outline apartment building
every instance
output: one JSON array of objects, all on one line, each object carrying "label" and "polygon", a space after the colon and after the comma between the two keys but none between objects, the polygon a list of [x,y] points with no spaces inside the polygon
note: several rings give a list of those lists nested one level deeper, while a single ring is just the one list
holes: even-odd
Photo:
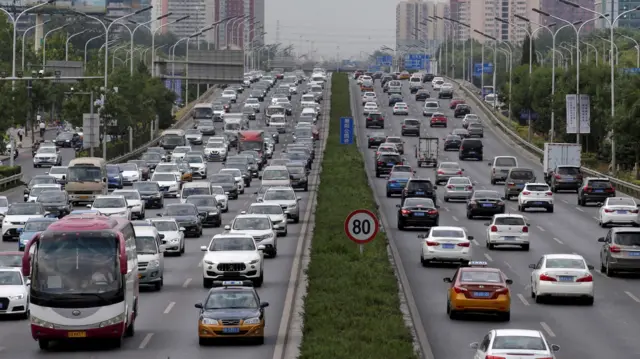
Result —
[{"label": "apartment building", "polygon": [[[517,42],[522,42],[526,35],[527,23],[515,17],[516,14],[529,19],[540,24],[540,15],[530,10],[533,8],[539,8],[542,0],[450,0],[451,17],[463,23],[470,25],[470,29],[459,25],[454,25],[454,31],[455,37],[459,40],[466,40],[472,38],[481,42],[487,40],[485,37],[473,31],[474,29],[504,41]],[[497,17],[509,21],[509,24],[503,23],[494,19]],[[535,29],[535,24],[531,27]]]},{"label": "apartment building", "polygon": [[[610,14],[609,19],[614,19],[624,12],[640,6],[640,0],[595,0],[592,4],[595,11],[605,14]],[[638,28],[640,27],[640,11],[634,11],[622,16],[614,25],[615,27]],[[601,29],[609,27],[607,20],[597,20],[595,23],[595,27]],[[584,18],[593,18],[593,14],[589,14]],[[585,2],[584,0],[579,2],[581,3]],[[588,6],[581,4],[586,7]]]},{"label": "apartment building", "polygon": [[265,11],[265,0],[208,0],[206,12],[207,23],[215,23],[231,17],[240,16],[247,16],[254,21],[232,21],[224,22],[217,26],[217,31],[212,31],[207,34],[207,41],[213,43],[219,43],[221,48],[226,44],[233,48],[241,48],[251,43],[260,44],[264,44],[264,37]]},{"label": "apartment building", "polygon": [[396,45],[399,51],[404,51],[413,46],[430,49],[434,49],[444,40],[445,26],[447,26],[443,20],[435,20],[431,17],[449,17],[449,5],[448,0],[408,0],[402,1],[396,6]]},{"label": "apartment building", "polygon": [[[150,27],[154,30],[158,28],[161,24],[166,24],[176,19],[189,15],[189,18],[174,24],[163,27],[157,34],[170,32],[181,38],[186,37],[195,33],[206,26],[205,15],[204,16],[205,4],[203,0],[150,0],[153,7],[149,13],[151,18],[156,18],[171,11],[172,15],[168,18],[153,22]],[[140,0],[144,2],[149,0]]]}]

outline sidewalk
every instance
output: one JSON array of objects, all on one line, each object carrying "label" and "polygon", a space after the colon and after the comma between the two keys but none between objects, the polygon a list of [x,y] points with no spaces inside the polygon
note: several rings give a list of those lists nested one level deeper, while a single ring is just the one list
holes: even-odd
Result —
[{"label": "sidewalk", "polygon": [[[31,149],[33,143],[31,131],[28,132],[28,135],[23,136],[23,139],[21,143],[19,141],[18,134],[17,136],[18,129],[14,128],[7,129],[7,134],[11,137],[13,137],[20,152]],[[46,130],[44,139],[51,140],[55,138],[55,133],[56,127],[47,127]],[[42,139],[40,136],[39,129],[36,129],[34,138],[36,142]]]}]

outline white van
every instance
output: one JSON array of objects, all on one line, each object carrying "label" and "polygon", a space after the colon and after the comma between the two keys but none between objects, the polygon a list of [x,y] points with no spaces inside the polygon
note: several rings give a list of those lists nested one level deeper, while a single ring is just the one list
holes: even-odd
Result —
[{"label": "white van", "polygon": [[234,118],[229,118],[225,117],[223,126],[223,130],[225,134],[234,135],[232,136],[237,136],[238,132],[249,129],[247,128],[249,127],[244,125],[243,119],[232,117]]},{"label": "white van", "polygon": [[312,117],[312,115],[314,119],[314,123],[316,122],[319,114],[318,113],[315,109],[315,108],[306,107],[302,109],[300,117]]},{"label": "white van", "polygon": [[[160,235],[155,227],[151,226],[134,226],[134,231],[136,246],[136,250],[138,262],[139,280],[139,285],[148,285],[153,286],[155,290],[160,290],[163,285],[164,258],[165,246],[162,241],[164,235]],[[156,263],[152,266],[148,264]]]},{"label": "white van", "polygon": [[289,173],[286,166],[267,166],[260,177],[261,181],[261,186],[265,187],[278,186],[291,186],[290,174]]},{"label": "white van", "polygon": [[184,184],[181,191],[181,203],[186,203],[187,198],[192,195],[213,195],[210,183],[206,181],[202,181],[200,182],[189,182]]}]

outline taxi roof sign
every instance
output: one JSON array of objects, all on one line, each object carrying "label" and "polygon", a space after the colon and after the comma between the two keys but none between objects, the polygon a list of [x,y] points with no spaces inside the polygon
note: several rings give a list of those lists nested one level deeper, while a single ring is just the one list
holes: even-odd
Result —
[{"label": "taxi roof sign", "polygon": [[485,261],[470,261],[467,266],[484,267],[488,266],[488,263]]},{"label": "taxi roof sign", "polygon": [[249,280],[243,280],[245,281],[239,280],[241,281],[214,281],[213,284],[214,287],[227,287],[231,286],[240,287],[251,287],[253,286],[253,282]]}]

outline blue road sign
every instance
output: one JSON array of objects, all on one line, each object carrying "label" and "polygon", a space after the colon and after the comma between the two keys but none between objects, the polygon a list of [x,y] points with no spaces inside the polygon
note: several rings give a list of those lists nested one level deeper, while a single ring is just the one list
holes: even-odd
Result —
[{"label": "blue road sign", "polygon": [[640,72],[640,68],[623,68],[622,71],[625,74],[639,74]]},{"label": "blue road sign", "polygon": [[393,62],[393,57],[389,55],[384,55],[386,56],[378,56],[376,59],[376,65],[381,66],[391,66]]},{"label": "blue road sign", "polygon": [[353,144],[353,139],[354,123],[352,117],[340,117],[340,143],[346,145]]},{"label": "blue road sign", "polygon": [[405,69],[413,70],[424,69],[426,68],[428,63],[430,59],[430,56],[425,54],[406,54],[405,57],[405,63],[404,65]]},{"label": "blue road sign", "polygon": [[475,63],[474,66],[474,71],[473,76],[478,77],[480,77],[482,72],[485,74],[492,74],[493,72],[493,64],[491,63],[484,63],[484,71],[482,71],[482,63]]}]

